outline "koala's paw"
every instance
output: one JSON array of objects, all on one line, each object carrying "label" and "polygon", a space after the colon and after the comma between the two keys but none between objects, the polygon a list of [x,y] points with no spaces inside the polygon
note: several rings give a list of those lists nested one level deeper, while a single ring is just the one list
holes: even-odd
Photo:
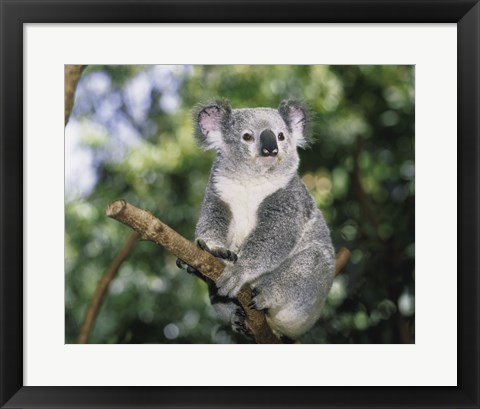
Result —
[{"label": "koala's paw", "polygon": [[245,318],[246,316],[244,311],[242,307],[238,307],[235,312],[232,318],[232,328],[235,332],[240,333],[246,335],[250,335],[250,333],[246,326],[245,322]]},{"label": "koala's paw", "polygon": [[198,238],[196,241],[197,246],[203,250],[208,252],[214,256],[223,260],[228,261],[234,263],[237,261],[238,257],[234,252],[223,247],[217,246],[208,246],[203,239]]},{"label": "koala's paw", "polygon": [[249,308],[254,309],[260,311],[268,312],[270,306],[265,293],[257,287],[252,289],[252,299],[248,306]]},{"label": "koala's paw", "polygon": [[231,266],[227,265],[218,279],[216,283],[218,290],[218,295],[225,296],[231,298],[237,298],[238,293],[241,289],[246,283],[245,279],[245,275],[240,272],[235,266]]},{"label": "koala's paw", "polygon": [[181,259],[177,258],[176,263],[177,267],[188,272],[188,273],[197,275],[198,274],[199,274],[198,270],[195,269],[183,261]]}]

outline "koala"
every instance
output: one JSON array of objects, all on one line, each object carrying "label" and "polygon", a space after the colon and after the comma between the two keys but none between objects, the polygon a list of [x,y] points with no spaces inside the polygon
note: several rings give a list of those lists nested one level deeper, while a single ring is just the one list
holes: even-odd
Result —
[{"label": "koala", "polygon": [[[232,109],[228,101],[219,100],[199,106],[195,114],[196,135],[202,148],[216,150],[216,156],[211,171],[195,233],[197,245],[225,262],[226,266],[216,284],[208,280],[211,302],[221,318],[232,325],[235,331],[245,332],[244,313],[236,300],[237,293],[245,286],[251,286],[253,298],[249,307],[265,311],[268,324],[276,334],[294,340],[311,328],[318,319],[334,278],[335,257],[329,230],[322,214],[297,173],[299,162],[297,147],[305,147],[309,141],[307,109],[298,101],[288,100],[281,102],[278,108],[252,108]],[[192,273],[198,273],[178,259],[178,265]]]}]

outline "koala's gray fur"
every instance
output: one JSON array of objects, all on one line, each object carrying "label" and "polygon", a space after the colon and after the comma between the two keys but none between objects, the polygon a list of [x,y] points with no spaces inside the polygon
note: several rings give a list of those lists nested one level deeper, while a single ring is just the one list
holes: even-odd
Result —
[{"label": "koala's gray fur", "polygon": [[328,227],[309,192],[297,174],[299,159],[296,146],[305,146],[307,142],[308,117],[305,107],[296,101],[283,101],[278,109],[264,108],[232,109],[227,101],[221,100],[199,106],[195,116],[198,140],[205,149],[215,149],[217,154],[211,172],[195,234],[198,245],[226,261],[226,267],[216,285],[209,281],[212,304],[223,319],[231,323],[236,330],[242,330],[244,315],[234,300],[242,286],[250,285],[254,295],[251,307],[266,311],[268,324],[278,334],[296,338],[312,327],[318,318],[333,281],[335,258]]}]

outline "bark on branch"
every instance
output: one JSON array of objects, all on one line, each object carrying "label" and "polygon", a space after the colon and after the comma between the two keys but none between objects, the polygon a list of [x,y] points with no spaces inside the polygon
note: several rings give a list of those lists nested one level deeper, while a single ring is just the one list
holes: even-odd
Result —
[{"label": "bark on branch", "polygon": [[79,79],[83,70],[87,66],[83,65],[65,65],[65,120],[65,126],[67,123],[73,106],[75,90]]},{"label": "bark on branch", "polygon": [[[153,216],[150,212],[138,208],[121,199],[111,203],[106,210],[106,215],[134,229],[143,240],[149,240],[165,248],[179,258],[196,269],[215,282],[224,270],[224,264],[209,253],[204,251]],[[257,343],[281,343],[280,339],[274,335],[267,323],[264,313],[248,307],[252,297],[250,288],[242,288],[237,298],[245,311],[246,315],[245,323]],[[337,255],[336,271],[337,275],[347,262],[351,253],[343,247]]]}]

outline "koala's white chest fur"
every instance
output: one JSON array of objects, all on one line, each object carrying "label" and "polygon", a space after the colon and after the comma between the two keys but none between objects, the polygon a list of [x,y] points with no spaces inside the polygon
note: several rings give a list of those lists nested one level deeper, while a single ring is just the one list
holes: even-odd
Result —
[{"label": "koala's white chest fur", "polygon": [[215,176],[214,181],[215,189],[221,198],[229,207],[232,214],[232,219],[230,223],[227,240],[228,242],[228,248],[235,252],[239,250],[245,239],[249,235],[256,225],[257,221],[257,210],[264,199],[279,189],[286,186],[290,178],[267,178],[262,176],[252,179],[238,180],[229,178],[222,176]]}]

